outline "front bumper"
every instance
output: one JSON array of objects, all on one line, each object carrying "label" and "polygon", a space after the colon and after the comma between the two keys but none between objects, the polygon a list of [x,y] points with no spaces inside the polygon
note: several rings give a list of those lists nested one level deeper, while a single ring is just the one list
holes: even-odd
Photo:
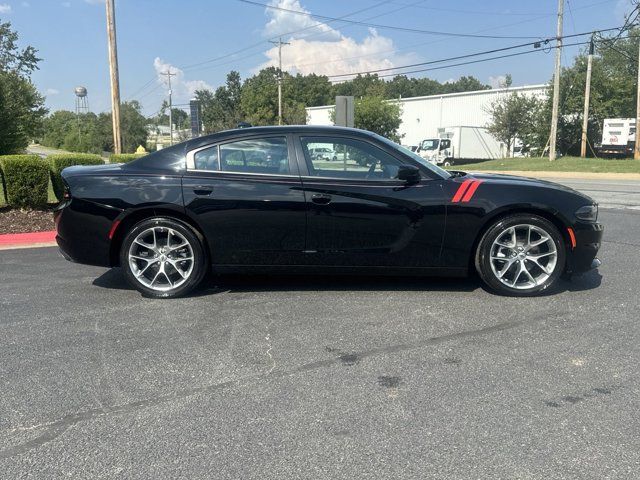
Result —
[{"label": "front bumper", "polygon": [[570,250],[567,259],[567,273],[574,274],[583,273],[598,267],[602,264],[596,257],[601,244],[604,230],[604,225],[597,223],[578,223],[572,227],[575,233],[576,243],[576,247]]}]

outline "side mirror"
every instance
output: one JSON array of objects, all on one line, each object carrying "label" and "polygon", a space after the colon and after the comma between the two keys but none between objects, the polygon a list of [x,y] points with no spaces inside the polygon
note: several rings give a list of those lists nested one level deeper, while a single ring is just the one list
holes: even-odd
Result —
[{"label": "side mirror", "polygon": [[418,183],[421,179],[420,171],[417,167],[410,165],[401,165],[398,170],[397,178],[408,183]]}]

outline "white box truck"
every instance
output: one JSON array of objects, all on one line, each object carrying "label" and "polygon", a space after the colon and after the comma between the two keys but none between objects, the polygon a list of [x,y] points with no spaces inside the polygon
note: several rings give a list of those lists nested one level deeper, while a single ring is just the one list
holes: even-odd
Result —
[{"label": "white box truck", "polygon": [[596,152],[599,156],[606,157],[632,157],[635,144],[636,122],[635,118],[611,118],[604,120],[602,138],[601,143],[595,145]]},{"label": "white box truck", "polygon": [[506,150],[503,144],[495,139],[485,127],[456,126],[452,127],[439,128],[437,137],[423,140],[418,147],[417,153],[432,163],[447,166],[453,165],[455,163],[462,164],[480,160],[485,160],[506,157]]}]

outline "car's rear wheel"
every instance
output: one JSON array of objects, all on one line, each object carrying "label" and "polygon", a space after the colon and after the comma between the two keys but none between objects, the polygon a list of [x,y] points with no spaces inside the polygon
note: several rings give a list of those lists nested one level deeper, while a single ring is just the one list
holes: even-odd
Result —
[{"label": "car's rear wheel", "polygon": [[201,241],[191,227],[181,222],[170,218],[159,217],[144,220],[138,223],[129,231],[124,239],[120,253],[120,263],[130,284],[145,295],[158,298],[176,297],[186,294],[198,285],[206,273],[206,260]]},{"label": "car's rear wheel", "polygon": [[537,294],[552,287],[564,271],[566,254],[564,242],[557,228],[545,218],[530,214],[516,214],[499,219],[487,229],[478,245],[475,261],[477,271],[487,286],[498,293],[514,296],[529,296]]}]

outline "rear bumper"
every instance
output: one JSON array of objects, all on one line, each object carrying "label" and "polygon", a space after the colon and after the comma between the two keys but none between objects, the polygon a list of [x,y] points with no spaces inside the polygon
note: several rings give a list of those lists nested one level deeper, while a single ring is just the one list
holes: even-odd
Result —
[{"label": "rear bumper", "polygon": [[60,206],[54,213],[54,218],[57,232],[56,241],[62,254],[67,260],[77,263],[99,266],[110,266],[110,242],[108,235],[112,222],[111,216],[115,216],[118,212],[110,211],[104,216],[94,215],[89,210],[96,210],[95,206],[81,200],[73,199],[66,204]]},{"label": "rear bumper", "polygon": [[596,257],[601,244],[604,230],[604,225],[597,223],[588,224],[586,223],[580,223],[573,227],[576,239],[576,247],[570,251],[567,260],[567,272],[579,274],[599,267],[601,263]]}]

